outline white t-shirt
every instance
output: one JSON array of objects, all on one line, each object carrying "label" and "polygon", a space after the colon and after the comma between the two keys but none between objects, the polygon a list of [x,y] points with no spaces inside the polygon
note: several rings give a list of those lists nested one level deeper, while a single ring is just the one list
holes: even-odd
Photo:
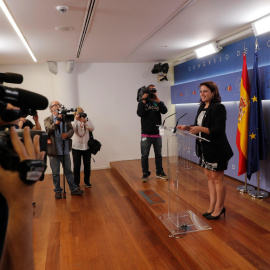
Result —
[{"label": "white t-shirt", "polygon": [[85,123],[83,122],[81,122],[75,119],[73,123],[72,124],[74,130],[74,134],[72,138],[72,149],[79,150],[86,150],[88,149],[89,131],[94,131],[94,127],[90,119]]}]

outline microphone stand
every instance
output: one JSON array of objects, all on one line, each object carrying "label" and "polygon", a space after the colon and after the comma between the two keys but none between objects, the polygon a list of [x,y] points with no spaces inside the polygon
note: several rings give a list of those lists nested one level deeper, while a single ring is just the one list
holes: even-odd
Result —
[{"label": "microphone stand", "polygon": [[170,115],[165,118],[162,124],[163,127],[165,123],[165,121],[166,119],[176,114],[176,112]]},{"label": "microphone stand", "polygon": [[188,113],[185,113],[185,114],[178,118],[178,119],[175,126],[173,134],[174,133],[176,133],[176,129],[178,124],[178,121]]}]

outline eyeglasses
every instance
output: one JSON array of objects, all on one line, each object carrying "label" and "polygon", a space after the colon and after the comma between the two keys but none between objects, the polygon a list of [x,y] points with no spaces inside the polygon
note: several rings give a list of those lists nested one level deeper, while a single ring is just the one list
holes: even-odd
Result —
[{"label": "eyeglasses", "polygon": [[56,104],[51,105],[51,108],[55,106],[61,106],[61,104],[60,103],[56,103]]}]

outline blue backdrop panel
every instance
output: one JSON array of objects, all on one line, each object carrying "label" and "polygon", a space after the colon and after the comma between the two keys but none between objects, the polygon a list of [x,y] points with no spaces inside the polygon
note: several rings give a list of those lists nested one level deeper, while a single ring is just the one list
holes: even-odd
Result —
[{"label": "blue backdrop panel", "polygon": [[[220,52],[214,56],[208,58],[198,59],[194,59],[174,67],[175,84],[171,89],[172,104],[176,104],[176,118],[186,113],[188,114],[178,123],[188,125],[193,124],[198,107],[199,97],[199,84],[204,81],[209,80],[216,82],[220,90],[221,96],[227,111],[227,123],[226,130],[227,136],[234,153],[234,155],[229,163],[228,170],[224,173],[243,182],[246,175],[238,176],[238,163],[239,157],[236,145],[236,137],[238,113],[239,109],[240,88],[243,60],[242,55],[244,47],[246,48],[247,62],[249,77],[251,81],[255,44],[255,36],[237,42],[226,47]],[[260,188],[270,191],[270,175],[270,138],[270,43],[270,34],[258,37],[259,49],[259,65],[260,79],[262,87],[263,111],[268,141],[266,145],[267,149],[267,159],[260,162],[261,167],[260,172]],[[253,174],[248,184],[257,186],[257,174]],[[195,154],[195,146],[193,143],[191,160],[197,164],[198,160]]]},{"label": "blue backdrop panel", "polygon": [[[242,40],[232,44],[225,47],[218,53],[211,56],[206,57],[199,59],[193,59],[184,63],[178,65],[174,67],[174,77],[175,85],[197,80],[205,80],[205,78],[213,77],[225,74],[234,73],[242,70],[243,60],[242,56],[245,47],[247,66],[248,70],[253,68],[254,56],[255,44],[256,38],[253,36]],[[269,65],[270,63],[270,34],[257,37],[257,40],[259,44],[259,48],[258,61],[259,67]]]},{"label": "blue backdrop panel", "polygon": [[[190,82],[177,85],[171,87],[171,96],[172,104],[196,103],[199,102],[200,98],[199,84],[204,81],[214,81],[217,85],[219,89],[222,101],[239,101],[240,95],[240,89],[242,70],[237,72],[223,75],[212,77],[204,78],[204,80],[198,80]],[[262,94],[262,99],[270,100],[270,66],[266,66],[259,68],[260,77],[262,88],[261,90]],[[250,81],[252,77],[252,69],[248,70],[249,77]]]}]

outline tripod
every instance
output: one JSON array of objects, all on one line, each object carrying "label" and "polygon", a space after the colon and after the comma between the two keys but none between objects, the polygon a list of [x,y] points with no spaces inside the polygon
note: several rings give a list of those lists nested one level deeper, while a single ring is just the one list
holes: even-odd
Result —
[{"label": "tripod", "polygon": [[[65,143],[66,139],[64,139],[64,141],[62,137],[62,159],[63,173],[63,187],[62,198],[64,199],[66,198],[65,183]],[[65,118],[64,116],[62,119],[62,130],[61,137],[63,133],[65,133],[66,128],[67,130]]]},{"label": "tripod", "polygon": [[[63,189],[62,198],[64,199],[66,198],[65,183],[65,153],[64,155],[65,151],[65,140],[63,140],[62,143],[62,154],[63,162],[62,160],[63,172]],[[64,127],[64,122],[63,125]]]}]

